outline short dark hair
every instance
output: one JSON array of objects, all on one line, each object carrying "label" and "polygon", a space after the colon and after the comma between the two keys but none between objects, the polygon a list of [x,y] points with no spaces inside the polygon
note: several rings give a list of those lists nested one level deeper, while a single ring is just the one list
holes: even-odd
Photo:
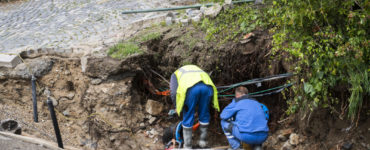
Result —
[{"label": "short dark hair", "polygon": [[235,93],[246,94],[248,94],[248,89],[247,88],[243,86],[240,86],[235,89]]}]

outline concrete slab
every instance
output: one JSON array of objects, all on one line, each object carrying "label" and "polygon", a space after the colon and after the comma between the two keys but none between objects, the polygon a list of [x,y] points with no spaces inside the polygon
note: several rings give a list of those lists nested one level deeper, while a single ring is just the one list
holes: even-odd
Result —
[{"label": "concrete slab", "polygon": [[22,62],[21,58],[17,55],[16,55],[0,54],[0,67],[5,67],[12,68],[16,66],[21,63],[22,63]]}]

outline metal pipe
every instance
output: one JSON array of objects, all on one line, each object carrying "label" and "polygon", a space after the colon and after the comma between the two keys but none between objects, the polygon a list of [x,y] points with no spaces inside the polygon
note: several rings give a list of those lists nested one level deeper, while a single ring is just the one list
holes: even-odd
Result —
[{"label": "metal pipe", "polygon": [[[186,6],[182,6],[170,8],[159,8],[155,9],[139,10],[123,11],[122,14],[140,13],[154,12],[165,11],[178,10],[182,9],[199,8],[203,6],[209,7],[214,5],[214,3],[210,3],[206,4],[199,4]],[[254,2],[254,0],[240,0],[238,1],[232,1],[232,4],[235,4],[249,2]]]},{"label": "metal pipe", "polygon": [[47,100],[47,102],[50,113],[54,128],[54,130],[56,135],[58,146],[58,147],[63,148],[63,144],[59,128],[55,112],[53,104],[51,100],[50,99],[49,97]]},{"label": "metal pipe", "polygon": [[37,105],[36,90],[36,80],[35,76],[32,76],[31,81],[32,91],[33,107],[34,118],[34,122],[38,122],[38,118]]}]

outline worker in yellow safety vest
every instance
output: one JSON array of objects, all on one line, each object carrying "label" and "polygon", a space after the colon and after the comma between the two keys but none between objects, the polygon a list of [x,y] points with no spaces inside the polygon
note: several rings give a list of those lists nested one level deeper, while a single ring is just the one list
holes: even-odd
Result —
[{"label": "worker in yellow safety vest", "polygon": [[[187,65],[180,68],[174,72],[171,76],[170,85],[171,97],[172,101],[175,105],[177,114],[180,116],[181,111],[183,114],[183,118],[182,122],[184,143],[184,148],[190,149],[192,146],[192,127],[194,123],[194,115],[196,106],[198,105],[198,111],[199,119],[200,139],[198,143],[201,148],[207,147],[207,131],[210,120],[210,106],[213,102],[213,106],[217,111],[221,111],[218,104],[217,94],[217,90],[209,75],[197,66],[195,65]],[[174,110],[171,111],[174,112]]]}]

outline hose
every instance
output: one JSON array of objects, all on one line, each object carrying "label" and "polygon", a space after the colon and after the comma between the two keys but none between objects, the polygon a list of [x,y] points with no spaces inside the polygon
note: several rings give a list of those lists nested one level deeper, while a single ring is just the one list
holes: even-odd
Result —
[{"label": "hose", "polygon": [[[212,6],[215,4],[213,3],[209,3],[207,4],[199,4],[186,6],[182,6],[170,8],[159,8],[155,9],[139,10],[123,11],[122,14],[141,13],[154,12],[165,11],[178,10],[182,9],[199,8],[203,6],[210,7],[208,6]],[[232,1],[232,4],[235,4],[249,2],[254,2],[254,0],[240,0],[238,1]]]},{"label": "hose", "polygon": [[36,80],[35,76],[32,76],[31,81],[32,91],[33,107],[34,118],[34,122],[38,122],[38,118],[37,105],[36,90]]},{"label": "hose", "polygon": [[56,135],[58,146],[59,148],[63,148],[63,144],[61,136],[60,131],[57,120],[53,104],[51,100],[50,99],[49,97],[47,100],[47,102],[48,106],[52,120],[54,128],[55,133]]}]

